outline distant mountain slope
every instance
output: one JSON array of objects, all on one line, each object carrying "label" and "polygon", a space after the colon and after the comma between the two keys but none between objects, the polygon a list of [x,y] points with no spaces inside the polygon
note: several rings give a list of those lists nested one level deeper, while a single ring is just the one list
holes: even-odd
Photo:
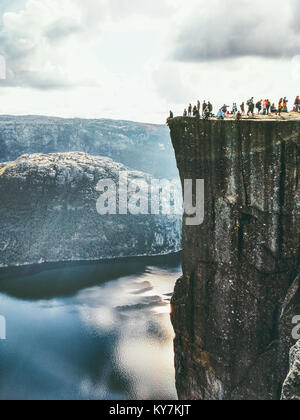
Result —
[{"label": "distant mountain slope", "polygon": [[[99,215],[96,205],[101,194],[96,188],[100,180],[110,180],[118,184],[120,172],[127,171],[129,181],[145,180],[150,185],[152,177],[143,173],[131,170],[126,167],[107,158],[90,156],[85,153],[74,153],[24,155],[15,161],[0,166],[0,267],[14,266],[46,262],[92,260],[99,260],[107,258],[126,257],[145,255],[159,255],[177,252],[181,249],[181,215],[152,215],[148,214],[134,215],[123,215],[117,214]],[[141,191],[148,200],[148,186]],[[110,196],[115,199],[114,190]]]},{"label": "distant mountain slope", "polygon": [[76,151],[87,153],[91,155],[99,155],[109,157],[134,169],[149,173],[159,178],[169,178],[178,177],[178,172],[168,130],[166,126],[138,123],[125,121],[103,120],[63,119],[52,117],[28,116],[21,117],[9,116],[0,116],[0,162],[13,161],[23,154],[42,153],[59,153]]}]

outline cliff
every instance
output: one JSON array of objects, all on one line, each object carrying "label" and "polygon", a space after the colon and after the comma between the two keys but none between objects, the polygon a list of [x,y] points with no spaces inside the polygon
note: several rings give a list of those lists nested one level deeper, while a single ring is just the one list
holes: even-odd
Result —
[{"label": "cliff", "polygon": [[291,349],[290,356],[290,371],[283,385],[282,400],[300,400],[300,341]]},{"label": "cliff", "polygon": [[206,121],[187,118],[176,118],[169,121],[171,135],[181,179],[205,179],[205,220],[201,226],[188,226],[184,222],[183,233],[183,276],[177,283],[172,303],[172,320],[176,334],[175,343],[175,356],[177,388],[180,399],[238,400],[272,400],[280,398],[282,386],[289,369],[289,350],[295,343],[292,338],[292,318],[300,313],[300,240],[300,121],[268,121],[252,120]]},{"label": "cliff", "polygon": [[[101,194],[96,188],[99,181],[109,179],[117,186],[120,172],[126,171],[130,182],[146,181],[146,185],[151,183],[151,176],[128,168],[108,158],[90,156],[83,153],[45,154],[25,155],[13,162],[0,164],[0,266],[4,267],[47,262],[88,260],[145,255],[158,255],[176,252],[181,249],[181,217],[176,215],[158,215],[142,214],[133,216],[132,214],[124,215],[119,214],[101,215],[97,212],[97,202]],[[148,186],[139,191],[148,200]]]},{"label": "cliff", "polygon": [[41,153],[46,154],[52,153],[81,152],[96,156],[106,156],[133,169],[149,173],[158,178],[172,178],[178,176],[176,165],[167,127],[160,125],[138,123],[126,121],[95,119],[69,119],[34,116],[0,116],[0,162],[13,161],[23,154]]}]

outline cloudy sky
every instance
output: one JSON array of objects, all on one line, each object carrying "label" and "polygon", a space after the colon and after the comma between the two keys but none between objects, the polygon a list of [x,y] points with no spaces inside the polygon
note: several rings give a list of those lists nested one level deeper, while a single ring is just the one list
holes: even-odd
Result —
[{"label": "cloudy sky", "polygon": [[180,115],[185,105],[198,99],[210,100],[217,106],[247,99],[252,96],[274,100],[287,95],[292,100],[300,91],[300,0],[209,0],[151,0],[41,0],[0,0],[0,53],[6,60],[6,80],[0,80],[0,113],[53,115],[67,117],[87,117],[125,119],[147,122],[164,122],[170,108]]}]

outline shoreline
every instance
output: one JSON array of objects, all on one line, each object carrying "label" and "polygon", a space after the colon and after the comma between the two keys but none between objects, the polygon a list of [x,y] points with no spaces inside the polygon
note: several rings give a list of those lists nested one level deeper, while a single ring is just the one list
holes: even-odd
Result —
[{"label": "shoreline", "polygon": [[170,253],[154,255],[140,255],[124,257],[114,257],[101,259],[60,261],[52,261],[39,263],[27,264],[16,266],[12,266],[0,267],[0,281],[9,278],[13,278],[22,275],[26,276],[52,270],[66,268],[82,266],[87,266],[111,264],[123,264],[132,262],[138,258],[138,262],[148,262],[152,260],[161,261],[162,264],[167,262],[176,264],[174,263],[177,258],[181,260],[182,251],[178,251]]}]

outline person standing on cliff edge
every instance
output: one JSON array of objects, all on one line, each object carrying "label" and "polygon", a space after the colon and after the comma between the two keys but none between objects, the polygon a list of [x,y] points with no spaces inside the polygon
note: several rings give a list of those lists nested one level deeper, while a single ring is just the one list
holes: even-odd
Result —
[{"label": "person standing on cliff edge", "polygon": [[262,109],[262,100],[261,100],[257,102],[256,107],[258,111],[258,113],[259,115]]},{"label": "person standing on cliff edge", "polygon": [[240,106],[241,111],[242,115],[245,115],[245,104],[243,101],[242,104]]},{"label": "person standing on cliff edge", "polygon": [[281,98],[278,105],[278,110],[279,116],[282,112],[283,108],[283,98]]},{"label": "person standing on cliff edge", "polygon": [[255,109],[254,101],[254,97],[253,97],[247,102],[248,110],[247,114],[249,117],[250,113],[253,115],[254,115],[254,107]]},{"label": "person standing on cliff edge", "polygon": [[204,116],[205,111],[207,107],[207,104],[205,100],[202,105],[202,116]]},{"label": "person standing on cliff edge", "polygon": [[267,113],[267,100],[264,100],[263,103],[263,115],[266,115]]}]

